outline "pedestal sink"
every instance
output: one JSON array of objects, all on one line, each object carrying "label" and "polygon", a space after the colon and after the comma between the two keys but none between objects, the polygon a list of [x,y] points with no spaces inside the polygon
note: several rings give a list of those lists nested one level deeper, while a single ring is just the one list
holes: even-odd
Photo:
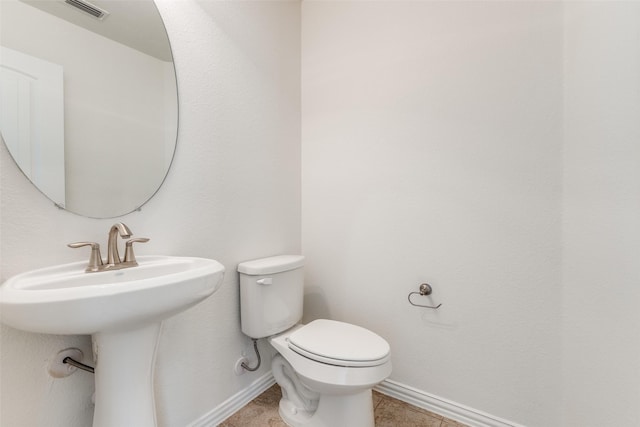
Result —
[{"label": "pedestal sink", "polygon": [[17,275],[6,281],[0,288],[0,313],[2,322],[17,329],[39,333],[78,335],[85,334],[92,336],[95,365],[95,402],[94,427],[156,427],[156,420],[153,387],[153,372],[157,342],[162,321],[200,302],[215,292],[222,282],[224,267],[216,261],[202,258],[158,256],[142,256],[138,258],[139,267],[94,273],[85,273],[86,263],[80,262],[36,270]]}]

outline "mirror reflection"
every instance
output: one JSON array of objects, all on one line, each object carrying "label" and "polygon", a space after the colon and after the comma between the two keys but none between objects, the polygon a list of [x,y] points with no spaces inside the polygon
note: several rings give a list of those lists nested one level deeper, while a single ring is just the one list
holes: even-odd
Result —
[{"label": "mirror reflection", "polygon": [[157,191],[168,171],[174,153],[177,133],[177,92],[174,68],[168,39],[160,15],[152,0],[48,0],[2,0],[0,18],[0,134],[10,153],[25,175],[58,206],[82,215],[99,218],[119,216],[139,208]]}]

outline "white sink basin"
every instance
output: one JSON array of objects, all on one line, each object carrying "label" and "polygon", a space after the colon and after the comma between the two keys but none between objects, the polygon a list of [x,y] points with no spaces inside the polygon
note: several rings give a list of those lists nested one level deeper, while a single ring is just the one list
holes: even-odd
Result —
[{"label": "white sink basin", "polygon": [[153,374],[157,345],[163,320],[200,302],[215,292],[222,283],[225,268],[217,261],[200,258],[157,256],[139,256],[137,267],[94,273],[85,273],[86,261],[41,269],[17,275],[6,281],[0,288],[0,313],[2,322],[17,329],[39,333],[62,334],[86,334],[92,336],[95,367],[95,407],[93,427],[157,427],[153,387]]},{"label": "white sink basin", "polygon": [[148,323],[161,321],[196,304],[214,293],[222,282],[224,267],[217,261],[201,258],[158,256],[139,256],[138,260],[139,266],[125,269],[85,274],[86,262],[81,262],[35,270],[14,276],[5,282],[0,289],[0,311],[2,322],[17,329],[38,333],[61,334],[87,334],[136,328]]}]

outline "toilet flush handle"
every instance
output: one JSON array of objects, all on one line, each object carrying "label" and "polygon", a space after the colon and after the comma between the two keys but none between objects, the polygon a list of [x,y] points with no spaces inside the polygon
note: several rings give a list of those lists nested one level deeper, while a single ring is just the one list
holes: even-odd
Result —
[{"label": "toilet flush handle", "polygon": [[257,284],[262,285],[271,285],[272,283],[272,278],[265,278],[257,280]]}]

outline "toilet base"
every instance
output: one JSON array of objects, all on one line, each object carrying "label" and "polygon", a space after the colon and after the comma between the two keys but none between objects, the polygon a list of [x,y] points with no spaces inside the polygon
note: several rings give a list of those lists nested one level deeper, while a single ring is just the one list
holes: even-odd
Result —
[{"label": "toilet base", "polygon": [[345,426],[374,427],[374,419],[372,395],[371,389],[366,389],[354,394],[330,395],[322,395],[319,400],[317,410],[312,414],[306,411],[298,411],[295,406],[287,399],[283,397],[280,402],[279,407],[279,413],[284,422],[291,427],[334,427]]}]

